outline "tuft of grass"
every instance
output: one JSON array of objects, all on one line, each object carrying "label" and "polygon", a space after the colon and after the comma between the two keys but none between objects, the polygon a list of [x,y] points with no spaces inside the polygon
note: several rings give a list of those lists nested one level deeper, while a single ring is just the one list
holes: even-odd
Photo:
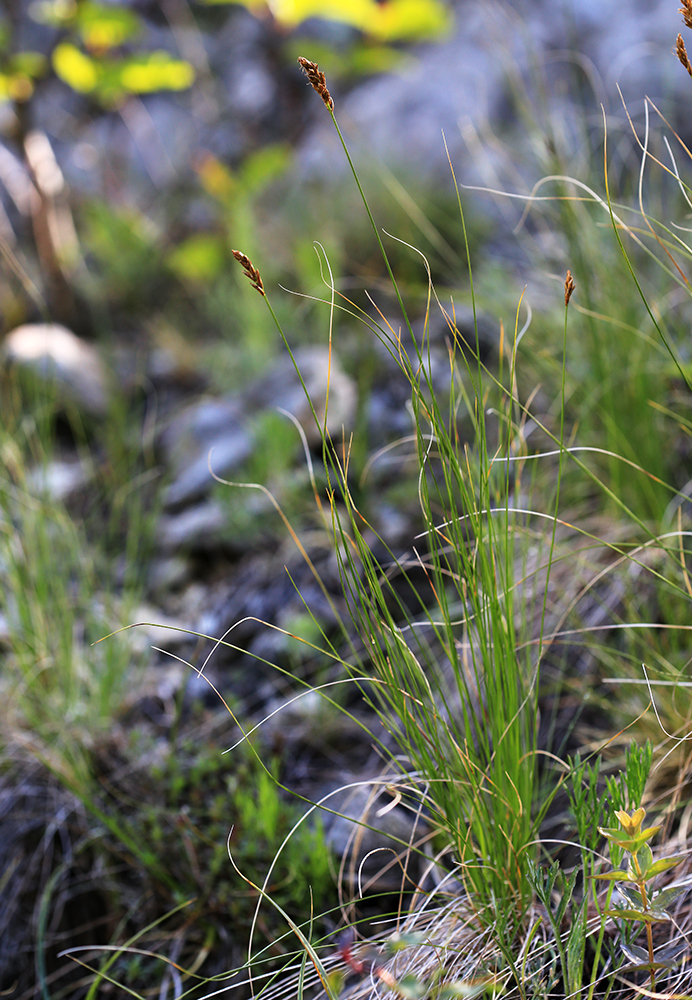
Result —
[{"label": "tuft of grass", "polygon": [[[49,390],[28,410],[22,406],[21,397],[8,385],[0,445],[4,473],[0,479],[0,573],[3,595],[0,606],[5,619],[10,651],[4,678],[5,723],[72,789],[85,795],[91,783],[90,757],[97,743],[110,729],[131,683],[134,653],[125,644],[92,646],[105,632],[119,626],[129,613],[137,594],[130,581],[130,590],[118,593],[106,553],[95,547],[89,533],[89,510],[77,521],[65,502],[56,498],[42,485],[50,459],[55,455],[53,439],[54,404]],[[102,508],[98,514],[101,534],[123,541],[125,552],[145,546],[147,527],[143,511],[136,517],[136,488],[130,492],[132,518],[125,532],[113,522],[104,529]],[[92,490],[98,492],[98,474],[82,448],[83,459],[93,473]]]},{"label": "tuft of grass", "polygon": [[[342,580],[353,624],[366,652],[366,659],[349,665],[356,680],[375,681],[365,694],[405,755],[425,792],[425,804],[456,855],[458,871],[482,925],[496,924],[500,913],[513,915],[505,929],[510,938],[519,928],[530,899],[526,871],[535,849],[543,807],[536,802],[537,715],[540,656],[532,656],[533,644],[520,631],[527,618],[516,615],[517,568],[526,565],[533,536],[511,498],[515,484],[514,461],[523,448],[521,410],[515,397],[518,318],[505,369],[493,377],[481,362],[477,328],[475,346],[464,343],[451,317],[445,313],[450,333],[450,392],[444,408],[434,389],[428,342],[417,342],[382,242],[354,168],[353,172],[409,331],[409,344],[391,326],[368,324],[399,365],[410,386],[419,466],[419,497],[428,551],[415,557],[429,584],[423,593],[411,584],[409,569],[390,552],[382,562],[366,536],[372,529],[358,508],[349,485],[349,450],[336,451],[322,425],[325,458],[330,476],[328,495]],[[322,73],[306,59],[301,64],[339,129]],[[458,412],[464,406],[475,430],[473,446],[459,438]],[[266,297],[257,268],[238,251],[236,256],[258,291]],[[548,538],[546,589],[555,534]],[[566,307],[573,288],[569,278],[565,290]],[[407,590],[407,600],[401,597],[399,582]],[[406,602],[413,599],[415,618]],[[492,429],[485,414],[493,413]]]},{"label": "tuft of grass", "polygon": [[[538,725],[542,669],[566,617],[603,574],[577,587],[571,603],[553,606],[550,587],[564,530],[563,506],[577,494],[562,492],[579,475],[613,504],[628,541],[582,529],[585,540],[610,554],[610,564],[650,568],[631,539],[662,547],[666,569],[651,574],[684,594],[667,569],[676,564],[670,544],[653,529],[672,491],[642,455],[625,447],[633,427],[629,416],[655,388],[652,382],[638,388],[623,410],[620,382],[612,381],[601,400],[607,433],[606,466],[590,463],[574,443],[567,408],[570,367],[568,320],[575,283],[570,269],[565,280],[562,344],[554,397],[545,420],[521,392],[519,375],[521,330],[517,308],[513,337],[501,339],[497,373],[482,362],[477,325],[475,343],[466,341],[454,322],[454,312],[439,304],[424,257],[429,280],[423,339],[416,337],[382,239],[340,131],[324,74],[309,60],[300,62],[334,122],[401,311],[402,329],[364,312],[338,291],[325,260],[329,305],[359,316],[396,361],[410,388],[423,532],[406,560],[388,551],[357,503],[352,486],[350,443],[333,442],[312,410],[322,432],[330,514],[343,585],[353,626],[365,652],[345,664],[400,750],[399,764],[418,791],[443,847],[450,851],[461,893],[455,906],[490,948],[461,979],[448,980],[441,957],[433,979],[391,972],[376,962],[370,968],[398,996],[420,996],[439,989],[496,992],[499,984],[523,997],[534,991],[535,976],[542,976],[546,995],[558,986],[569,996],[588,982],[588,996],[608,992],[623,961],[604,935],[611,912],[594,893],[595,921],[589,917],[587,879],[603,830],[601,817],[638,809],[652,755],[628,754],[624,785],[608,781],[606,794],[599,783],[600,757],[591,765],[563,762],[551,781],[538,781]],[[569,777],[583,867],[579,899],[574,896],[580,873],[563,874],[557,861],[544,874],[538,864],[543,819]],[[433,379],[429,321],[436,302],[448,326],[449,391],[443,399]],[[546,907],[553,936],[543,940],[530,914],[536,898]],[[287,347],[291,350],[253,263],[240,261],[266,302]],[[525,433],[531,422],[551,449],[530,454]],[[607,194],[593,199],[609,214],[621,251],[620,221],[610,200]],[[640,475],[625,498],[620,470],[634,467]],[[463,412],[474,430],[470,441],[461,437],[459,416]],[[593,332],[591,364],[607,357]],[[620,364],[612,373],[629,387],[630,379]],[[566,937],[561,927],[571,905],[573,921]],[[467,246],[471,301],[475,307],[472,266]],[[663,348],[675,358],[665,333],[657,326]],[[646,967],[653,978],[653,945],[649,943]],[[581,314],[594,319],[593,303],[587,303]],[[652,482],[663,491],[656,499],[648,489]],[[635,372],[642,359],[627,356]],[[592,371],[589,386],[603,387]],[[626,253],[624,273],[634,271]],[[643,293],[644,310],[656,321]],[[549,474],[536,473],[540,462]]]}]

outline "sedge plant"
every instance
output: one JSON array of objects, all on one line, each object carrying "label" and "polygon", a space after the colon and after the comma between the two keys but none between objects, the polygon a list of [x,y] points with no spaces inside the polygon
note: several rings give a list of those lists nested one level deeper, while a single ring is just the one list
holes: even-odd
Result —
[{"label": "sedge plant", "polygon": [[[551,493],[531,512],[534,479],[524,431],[530,413],[517,385],[521,310],[517,310],[513,337],[502,338],[497,375],[483,366],[478,335],[465,339],[447,309],[449,392],[444,398],[434,378],[429,323],[435,293],[430,276],[422,339],[413,328],[383,242],[339,128],[324,74],[314,62],[299,60],[310,82],[322,99],[341,140],[401,311],[403,333],[341,296],[338,307],[361,320],[395,360],[410,389],[422,530],[411,558],[397,558],[374,533],[365,506],[352,486],[351,446],[336,444],[327,433],[327,405],[312,414],[321,431],[329,509],[315,487],[315,497],[333,531],[344,593],[357,639],[342,656],[353,680],[373,707],[401,753],[393,761],[408,792],[416,785],[434,831],[434,860],[443,862],[441,883],[454,876],[463,891],[450,903],[449,924],[458,924],[459,900],[483,952],[460,973],[452,971],[443,947],[425,941],[419,946],[434,952],[435,971],[411,978],[373,960],[369,965],[354,950],[344,962],[354,972],[368,971],[399,996],[495,994],[510,983],[521,998],[536,995],[535,978],[549,965],[568,994],[592,997],[605,977],[607,994],[622,963],[613,962],[606,927],[611,919],[645,926],[648,947],[638,952],[628,933],[622,939],[655,985],[660,956],[655,954],[651,926],[673,899],[666,888],[650,893],[650,881],[665,870],[646,853],[653,831],[641,831],[643,776],[651,763],[633,752],[626,767],[627,795],[599,779],[600,762],[585,766],[578,757],[566,770],[573,786],[572,805],[578,829],[584,879],[553,864],[545,871],[538,866],[540,827],[555,787],[537,779],[539,686],[544,652],[557,636],[549,602],[551,572],[561,552],[560,495],[564,461],[585,474],[588,468],[565,445],[565,354],[569,305],[575,285],[569,272],[564,287],[563,371],[551,417],[535,425],[555,447]],[[312,931],[288,923],[303,949],[298,995],[303,996],[312,966],[315,986],[333,998],[340,987],[316,953]],[[601,876],[593,862],[602,835],[632,858],[627,870]],[[272,307],[258,267],[238,249],[232,253],[267,306],[292,357],[291,348]],[[600,906],[598,895],[587,890],[599,876],[624,887],[622,906]],[[535,899],[544,905],[550,932],[548,946],[541,948],[540,927],[530,914]],[[332,311],[339,294],[324,258]],[[253,886],[264,902],[274,906],[267,885]],[[462,413],[473,431],[465,441],[460,428]],[[585,531],[583,537],[595,545],[607,544]],[[588,478],[611,495],[594,473]],[[334,660],[342,658],[325,637]],[[610,547],[626,563],[626,551]]]},{"label": "sedge plant", "polygon": [[[520,996],[533,995],[534,958],[540,962],[537,923],[526,932],[528,910],[535,898],[543,903],[552,933],[550,947],[565,993],[593,995],[605,975],[607,993],[622,963],[612,962],[605,930],[611,918],[644,926],[647,949],[639,949],[625,933],[623,948],[648,975],[653,989],[663,961],[655,954],[652,927],[679,893],[670,887],[650,892],[650,881],[679,862],[676,857],[654,862],[648,844],[657,828],[642,831],[641,787],[624,800],[599,782],[599,762],[586,769],[577,758],[568,770],[574,782],[573,804],[582,848],[583,873],[562,873],[556,862],[543,872],[537,864],[540,826],[554,790],[539,785],[537,772],[540,669],[548,638],[550,576],[559,546],[560,487],[565,459],[615,502],[614,507],[653,541],[657,534],[565,445],[565,354],[569,305],[575,285],[569,272],[564,287],[565,321],[561,385],[550,419],[536,425],[556,447],[552,492],[541,510],[531,512],[532,479],[524,431],[530,412],[521,399],[516,375],[521,313],[517,310],[513,337],[501,340],[499,372],[494,376],[482,363],[477,324],[471,342],[462,336],[451,313],[440,305],[448,327],[449,392],[444,401],[434,380],[429,321],[435,293],[430,276],[422,338],[416,335],[386,250],[338,124],[326,78],[316,64],[301,57],[300,65],[325,105],[342,144],[401,311],[402,330],[364,312],[343,296],[338,307],[362,320],[397,363],[410,388],[419,500],[424,529],[411,559],[398,558],[378,539],[351,483],[351,448],[334,444],[327,431],[326,415],[312,414],[322,433],[331,521],[345,597],[364,655],[353,655],[346,665],[401,751],[400,767],[419,787],[436,834],[437,859],[450,847],[453,868],[479,934],[491,934],[495,947],[485,969],[478,963],[466,978],[454,980],[461,992],[473,981],[494,993],[499,980],[484,973],[503,964]],[[384,978],[375,964],[378,979],[400,996],[433,994],[442,984],[430,978]],[[614,853],[630,853],[629,867],[601,876],[592,862],[601,836],[608,838]],[[233,252],[253,287],[263,297],[287,347],[292,351],[271,305],[258,268],[242,251]],[[592,877],[623,885],[623,905],[600,907],[598,896],[586,891]],[[627,776],[648,772],[648,761],[628,757]],[[325,258],[331,310],[335,310],[338,293]],[[462,412],[473,429],[466,442],[459,429]],[[608,193],[599,201],[617,227]],[[535,529],[536,513],[552,526],[547,533]],[[609,547],[626,562],[627,550]],[[596,907],[597,923],[589,915],[590,902]],[[566,937],[562,926],[569,916],[572,921]],[[523,948],[515,947],[521,932],[525,932]]]},{"label": "sedge plant", "polygon": [[[371,540],[373,529],[350,489],[349,447],[337,449],[313,409],[323,437],[333,529],[348,611],[369,658],[348,664],[383,723],[405,755],[405,766],[424,788],[425,806],[456,861],[456,871],[480,928],[489,928],[522,996],[530,962],[516,963],[516,941],[532,898],[543,898],[552,920],[563,985],[572,994],[582,989],[590,926],[587,921],[588,893],[573,901],[578,874],[563,875],[555,864],[543,875],[536,864],[539,827],[555,790],[538,785],[536,764],[539,679],[548,618],[549,581],[558,546],[559,497],[565,449],[565,367],[568,307],[575,285],[568,271],[564,291],[565,314],[562,383],[555,422],[538,426],[558,448],[552,509],[540,513],[553,526],[546,534],[533,529],[528,501],[514,507],[513,497],[530,495],[532,480],[526,469],[526,443],[522,433],[529,409],[521,403],[517,383],[517,347],[521,335],[518,309],[513,340],[500,350],[499,374],[493,376],[481,361],[477,327],[475,344],[464,339],[450,314],[440,305],[448,325],[450,389],[444,404],[434,383],[428,325],[434,289],[430,280],[422,341],[416,336],[379,232],[340,130],[324,74],[314,62],[299,59],[309,81],[323,101],[340,138],[389,275],[409,340],[383,319],[377,322],[344,297],[342,309],[360,317],[396,360],[410,387],[424,540],[410,561],[376,555]],[[234,253],[252,284],[265,299],[289,351],[288,344],[270,304],[258,268],[238,250]],[[600,919],[588,988],[592,996],[602,970],[603,933],[610,910]],[[470,442],[461,440],[459,413],[465,412],[474,430]],[[574,923],[566,941],[559,930],[571,904]],[[589,802],[598,792],[598,767],[588,776]],[[596,817],[613,812],[599,790]],[[585,778],[577,760],[574,768],[576,789]],[[414,568],[427,581],[423,588],[412,579]],[[594,846],[584,852],[591,875]],[[652,870],[632,868],[640,882]],[[582,461],[570,454],[574,467],[588,473]],[[334,309],[337,291],[330,276],[331,305]],[[560,902],[551,910],[551,898],[557,889]],[[653,975],[652,951],[644,964]]]},{"label": "sedge plant", "polygon": [[[482,362],[476,326],[475,344],[466,342],[442,305],[449,332],[450,392],[444,404],[433,383],[428,324],[434,289],[430,281],[423,341],[417,340],[381,237],[334,114],[334,104],[319,66],[301,57],[299,63],[328,110],[341,141],[391,281],[409,341],[385,322],[377,323],[345,298],[343,309],[359,315],[393,357],[410,386],[425,553],[416,553],[412,564],[388,554],[378,558],[368,538],[372,529],[351,491],[348,447],[338,451],[312,409],[322,433],[332,522],[345,596],[355,629],[368,655],[364,663],[351,662],[350,670],[362,680],[364,692],[408,760],[408,767],[424,787],[427,807],[443,841],[451,847],[478,921],[484,926],[511,912],[517,919],[504,921],[508,938],[516,933],[532,894],[527,874],[546,800],[539,807],[536,762],[540,647],[528,633],[528,617],[515,606],[521,575],[522,599],[535,601],[542,622],[556,532],[548,533],[543,557],[528,569],[528,546],[536,541],[524,512],[515,510],[510,497],[521,490],[522,429],[523,413],[517,397],[516,374],[519,310],[513,340],[501,353],[500,376],[492,377]],[[291,349],[270,304],[258,269],[241,250],[233,252],[251,283],[267,302],[287,348]],[[459,412],[465,411],[473,428],[473,441],[463,442],[459,428]],[[565,311],[575,286],[569,272],[565,285]],[[424,572],[426,589],[413,583],[411,569]],[[564,430],[561,422],[554,435],[559,442]],[[337,292],[331,283],[332,307]]]}]

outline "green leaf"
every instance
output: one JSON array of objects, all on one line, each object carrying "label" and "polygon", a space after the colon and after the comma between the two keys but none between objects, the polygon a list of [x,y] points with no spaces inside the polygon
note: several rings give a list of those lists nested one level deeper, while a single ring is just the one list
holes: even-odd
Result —
[{"label": "green leaf", "polygon": [[573,911],[571,923],[568,933],[567,946],[567,962],[568,984],[570,995],[578,995],[581,987],[584,973],[584,961],[586,941],[586,924],[587,898],[585,893],[580,906]]},{"label": "green leaf", "polygon": [[641,894],[636,888],[630,885],[624,885],[619,886],[619,890],[625,898],[630,906],[636,908],[641,904]]},{"label": "green leaf", "polygon": [[620,943],[620,948],[623,953],[631,964],[637,965],[649,962],[649,953],[643,948],[633,944],[629,945],[622,941]]},{"label": "green leaf", "polygon": [[617,830],[610,828],[599,828],[599,832],[610,841],[615,843],[621,848],[632,854],[638,853],[642,846],[656,834],[660,830],[660,826],[645,829],[635,836],[631,836],[624,831]]},{"label": "green leaf", "polygon": [[9,63],[9,70],[13,74],[21,73],[33,78],[37,78],[45,73],[47,68],[47,59],[41,52],[25,51],[14,54]]},{"label": "green leaf", "polygon": [[[652,864],[648,871],[647,877],[650,878],[674,867],[681,863],[682,860],[684,860],[683,856],[675,856],[670,858],[660,859]],[[684,891],[689,887],[684,887],[682,891]]]},{"label": "green leaf", "polygon": [[441,989],[439,993],[440,1000],[466,1000],[466,998],[474,998],[484,993],[491,987],[497,988],[494,980],[488,977],[469,981],[459,981],[445,984]]},{"label": "green leaf", "polygon": [[297,36],[292,39],[286,40],[283,47],[288,57],[288,61],[295,61],[306,49],[306,43],[309,44],[310,58],[321,66],[328,66],[330,81],[399,70],[413,62],[412,57],[405,52],[389,45],[373,43],[368,45],[356,44],[347,49],[337,48],[322,42],[318,42],[312,37],[308,40],[303,37]]},{"label": "green leaf", "polygon": [[402,950],[419,945],[425,940],[425,935],[418,933],[403,933],[396,934],[387,940],[386,945],[386,953],[391,956]]},{"label": "green leaf", "polygon": [[631,803],[640,803],[651,766],[653,754],[653,745],[649,739],[643,747],[639,747],[636,742],[632,741],[626,753],[626,768],[624,777],[628,792],[628,796]]},{"label": "green leaf", "polygon": [[[648,874],[653,864],[653,855],[651,849],[648,844],[644,844],[639,850],[636,855],[636,861],[639,866],[642,878],[649,878]],[[636,871],[636,867],[634,864],[633,866]]]},{"label": "green leaf", "polygon": [[398,995],[405,1000],[421,1000],[427,994],[427,984],[414,975],[410,974],[398,981],[395,989]]},{"label": "green leaf", "polygon": [[655,894],[651,902],[653,908],[663,909],[670,905],[674,900],[689,890],[690,886],[672,886],[661,890]]},{"label": "green leaf", "polygon": [[141,32],[141,23],[139,17],[125,6],[105,5],[87,1],[80,4],[76,16],[76,22],[82,40],[88,48],[103,51],[116,47],[136,37]]},{"label": "green leaf", "polygon": [[181,278],[193,282],[210,282],[218,276],[227,262],[227,258],[222,239],[217,235],[201,233],[192,236],[176,247],[168,254],[167,261],[168,266]]},{"label": "green leaf", "polygon": [[238,177],[246,194],[259,194],[270,183],[285,173],[291,163],[292,153],[290,146],[282,143],[276,143],[265,147],[250,155],[239,170]]},{"label": "green leaf", "polygon": [[606,916],[627,920],[637,920],[645,923],[666,922],[671,918],[664,911],[658,912],[651,910],[647,911],[631,909],[612,909],[606,911]]},{"label": "green leaf", "polygon": [[670,969],[674,968],[677,963],[673,960],[671,960],[661,952],[657,958],[652,962],[646,949],[633,944],[627,944],[621,941],[620,948],[627,959],[631,970],[647,970]]},{"label": "green leaf", "polygon": [[630,876],[628,872],[620,870],[616,870],[603,874],[597,874],[590,877],[611,881],[631,881]]},{"label": "green leaf", "polygon": [[646,828],[639,833],[635,839],[643,843],[653,838],[661,829],[661,825],[657,825],[652,827]]},{"label": "green leaf", "polygon": [[629,971],[654,971],[662,969],[671,969],[675,968],[675,963],[669,962],[655,962],[651,963],[647,961],[646,963],[640,963],[632,964],[627,967]]},{"label": "green leaf", "polygon": [[557,926],[561,925],[569,904],[571,901],[579,872],[577,867],[573,871],[564,881],[560,899],[556,909],[555,920]]},{"label": "green leaf", "polygon": [[625,834],[619,829],[615,828],[611,828],[599,827],[599,833],[603,836],[610,840],[616,840]]},{"label": "green leaf", "polygon": [[340,996],[345,982],[345,975],[339,970],[332,970],[327,977],[327,995],[330,996],[336,997]]}]

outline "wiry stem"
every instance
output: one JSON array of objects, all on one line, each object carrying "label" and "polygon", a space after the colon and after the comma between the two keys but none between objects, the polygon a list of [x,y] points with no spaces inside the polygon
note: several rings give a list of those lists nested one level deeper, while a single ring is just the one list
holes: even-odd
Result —
[{"label": "wiry stem", "polygon": [[[650,921],[646,921],[645,925],[647,940],[647,947],[650,965],[649,969],[651,989],[655,990],[654,952],[652,926]],[[643,875],[639,861],[635,853],[633,860],[637,873],[641,880],[637,883],[642,901],[642,909],[644,913],[650,913],[650,906],[647,894],[645,877]]]}]

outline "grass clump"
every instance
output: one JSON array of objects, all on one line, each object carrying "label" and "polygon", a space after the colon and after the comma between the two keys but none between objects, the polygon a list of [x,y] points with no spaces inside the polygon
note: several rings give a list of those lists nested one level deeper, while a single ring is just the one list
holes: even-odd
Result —
[{"label": "grass clump", "polygon": [[[90,506],[75,517],[68,501],[52,495],[45,482],[50,463],[56,456],[53,433],[55,411],[44,399],[44,409],[34,408],[34,418],[23,406],[9,379],[5,381],[5,420],[0,436],[3,472],[0,482],[0,576],[3,594],[0,607],[6,621],[9,649],[4,677],[5,721],[69,787],[81,794],[89,788],[93,775],[88,761],[97,742],[107,734],[124,699],[130,672],[137,668],[132,650],[125,644],[89,648],[108,631],[126,622],[143,582],[133,572],[134,556],[146,550],[152,524],[137,496],[137,485],[123,484],[131,498],[125,527],[114,509],[112,521],[101,504],[105,482],[101,481],[96,458],[89,458],[83,444],[83,466],[91,475]],[[92,543],[95,521],[107,551]],[[117,565],[107,545],[131,558]],[[115,486],[117,461],[103,463]],[[118,588],[115,577],[121,569],[127,586]]]},{"label": "grass clump", "polygon": [[[478,338],[463,338],[451,310],[438,303],[447,324],[448,393],[444,398],[434,382],[429,320],[437,296],[430,280],[422,337],[416,336],[379,231],[344,142],[344,147],[401,311],[402,329],[387,322],[381,312],[365,313],[338,291],[325,261],[329,305],[359,316],[396,362],[409,385],[422,531],[410,555],[399,559],[374,533],[351,488],[350,445],[333,443],[321,421],[330,510],[344,592],[360,649],[343,660],[401,753],[393,763],[410,793],[418,793],[435,833],[436,863],[443,865],[436,892],[419,892],[408,920],[397,920],[398,934],[423,930],[423,940],[408,939],[395,959],[394,935],[382,935],[377,960],[349,950],[345,965],[403,997],[509,992],[516,995],[608,995],[624,969],[645,969],[653,989],[658,971],[674,967],[655,958],[652,930],[654,902],[646,895],[646,883],[679,863],[679,857],[654,862],[647,844],[658,828],[641,832],[642,805],[652,748],[630,749],[621,781],[602,780],[602,757],[559,759],[538,729],[562,636],[582,632],[564,627],[598,579],[580,578],[573,557],[576,540],[604,557],[603,575],[619,564],[650,570],[637,545],[656,546],[663,563],[651,573],[683,594],[668,537],[657,532],[662,503],[647,494],[648,482],[663,483],[637,452],[617,451],[625,431],[618,390],[601,397],[605,424],[615,431],[605,452],[615,467],[636,464],[641,493],[623,501],[609,469],[582,459],[568,411],[568,321],[576,282],[569,270],[565,279],[561,363],[543,414],[522,394],[518,375],[523,334],[517,308],[513,336],[501,335],[496,371],[483,362]],[[543,827],[552,802],[569,786],[582,864],[565,871],[553,855]],[[600,534],[566,521],[563,510],[579,496],[572,484],[579,476],[613,504],[621,524]],[[602,874],[597,858],[603,838],[632,855],[628,870]],[[614,908],[594,888],[597,879],[631,882],[639,895]],[[300,60],[309,82],[322,99],[343,144],[325,76],[310,60]],[[243,253],[234,253],[279,325],[257,268]],[[474,956],[461,967],[449,955],[474,940]],[[659,889],[662,911],[685,891],[666,887]],[[645,928],[646,950],[640,950],[630,926],[638,921]],[[541,438],[541,450],[529,450],[527,426]],[[442,886],[453,877],[458,887],[445,904]],[[462,412],[474,430],[469,441],[460,434]],[[618,942],[612,935],[612,921],[626,921]],[[431,934],[430,906],[444,925]],[[608,193],[599,203],[616,220]],[[430,973],[425,948],[437,956]],[[659,327],[663,348],[676,355]],[[536,920],[536,905],[542,904],[546,919]],[[684,531],[674,537],[686,554]],[[469,254],[470,295],[476,307]],[[538,770],[542,754],[553,763]],[[364,982],[357,995],[368,995],[370,987]]]},{"label": "grass clump", "polygon": [[[419,494],[428,552],[416,557],[428,580],[427,594],[410,585],[408,569],[389,552],[385,565],[365,537],[371,528],[358,509],[349,485],[348,453],[326,452],[331,477],[329,492],[341,574],[351,617],[368,655],[367,662],[349,665],[356,678],[373,680],[371,702],[390,733],[410,758],[435,821],[451,840],[461,876],[484,924],[496,922],[500,910],[523,917],[529,898],[525,873],[535,845],[541,810],[536,811],[536,778],[538,667],[528,637],[519,632],[526,617],[516,614],[517,569],[528,562],[525,516],[510,501],[515,484],[513,460],[522,447],[522,411],[514,395],[518,323],[498,378],[482,364],[479,346],[463,342],[451,316],[445,314],[449,329],[450,395],[444,407],[433,385],[426,318],[422,345],[416,339],[385,250],[354,169],[356,179],[410,336],[409,344],[390,326],[365,321],[399,365],[411,388],[419,477]],[[300,64],[338,127],[324,76],[315,64],[302,58]],[[475,429],[473,445],[461,443],[457,419],[460,407],[465,407]],[[258,269],[238,250],[234,254],[259,293],[266,297]],[[401,579],[420,616],[415,621],[392,580]],[[490,431],[484,414],[490,406],[497,419]],[[565,292],[566,307],[574,285],[569,274]],[[549,573],[552,533],[545,564]]]}]

